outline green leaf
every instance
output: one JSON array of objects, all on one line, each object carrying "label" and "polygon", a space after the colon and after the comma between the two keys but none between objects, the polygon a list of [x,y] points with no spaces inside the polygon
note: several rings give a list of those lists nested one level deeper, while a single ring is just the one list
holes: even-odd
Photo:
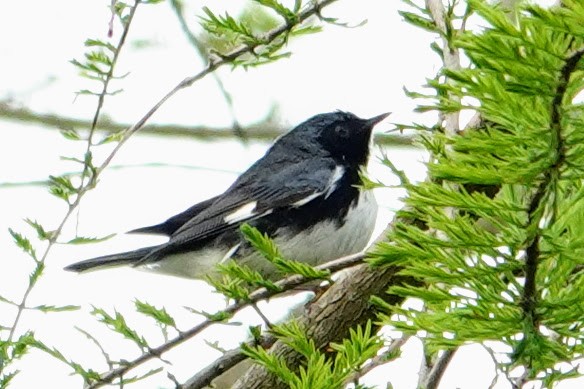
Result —
[{"label": "green leaf", "polygon": [[90,369],[85,369],[80,364],[70,360],[65,357],[62,352],[57,349],[53,347],[49,347],[39,340],[34,339],[34,342],[30,345],[50,355],[56,359],[66,364],[73,369],[74,372],[84,378],[85,382],[100,382],[101,377],[98,373]]},{"label": "green leaf", "polygon": [[398,13],[404,18],[406,22],[423,29],[432,32],[439,32],[439,30],[436,26],[434,22],[430,19],[411,12],[399,11]]},{"label": "green leaf", "polygon": [[145,315],[154,319],[158,323],[166,326],[170,326],[176,328],[176,324],[174,318],[170,315],[168,313],[165,308],[157,308],[150,304],[136,299],[134,302],[136,307],[137,311]]},{"label": "green leaf", "polygon": [[116,235],[115,233],[111,234],[110,234],[103,237],[81,237],[79,236],[72,239],[66,242],[66,244],[75,244],[73,245],[81,244],[85,244],[96,243],[104,241],[110,239]]},{"label": "green leaf", "polygon": [[35,220],[30,219],[28,218],[24,221],[28,224],[37,232],[37,235],[40,240],[46,240],[50,239],[53,235],[51,232],[47,232],[41,224],[40,224]]},{"label": "green leaf", "polygon": [[136,331],[130,328],[126,323],[125,319],[122,314],[117,311],[114,311],[115,313],[113,317],[104,310],[99,308],[93,307],[92,314],[97,317],[99,321],[105,324],[116,332],[120,334],[125,338],[131,341],[137,345],[140,349],[144,350],[149,348],[147,341],[142,337],[138,335]]},{"label": "green leaf", "polygon": [[238,279],[255,288],[263,287],[271,291],[278,292],[282,289],[270,281],[265,279],[258,271],[253,270],[248,266],[239,264],[235,261],[228,261],[228,262],[219,264],[218,266],[221,273],[232,279]]},{"label": "green leaf", "polygon": [[322,26],[298,26],[300,27],[296,27],[289,33],[293,36],[300,36],[318,33],[322,31],[323,30]]},{"label": "green leaf", "polygon": [[220,36],[225,33],[233,33],[238,38],[248,42],[257,42],[257,39],[248,26],[244,23],[239,22],[227,13],[223,16],[216,15],[207,7],[201,8],[207,17],[202,19],[202,25],[205,30],[211,34]]},{"label": "green leaf", "polygon": [[96,96],[100,96],[101,94],[101,92],[96,92],[86,89],[82,89],[84,90],[79,90],[74,93],[77,95],[85,95]]},{"label": "green leaf", "polygon": [[228,298],[238,301],[248,301],[250,292],[249,288],[245,284],[245,282],[240,279],[234,278],[226,275],[221,278],[217,277],[206,277],[206,281],[212,286],[216,289],[216,291],[222,294]]},{"label": "green leaf", "polygon": [[294,11],[289,9],[279,2],[275,0],[253,0],[256,2],[264,6],[272,9],[278,14],[284,18],[288,23],[292,24],[296,22],[297,16]]},{"label": "green leaf", "polygon": [[0,302],[3,302],[13,306],[20,306],[17,303],[2,296],[0,296]]},{"label": "green leaf", "polygon": [[43,273],[45,268],[45,266],[44,262],[38,261],[37,261],[32,273],[29,276],[29,285],[35,285],[38,280]]},{"label": "green leaf", "polygon": [[3,373],[0,377],[0,388],[7,388],[12,380],[20,371],[21,370],[15,370],[15,371],[8,373]]},{"label": "green leaf", "polygon": [[30,256],[36,261],[37,261],[36,252],[29,239],[23,235],[9,228],[9,232],[17,246]]},{"label": "green leaf", "polygon": [[30,347],[35,345],[37,341],[36,340],[33,332],[28,331],[21,335],[18,339],[12,343],[11,353],[9,357],[11,359],[19,359],[27,353]]},{"label": "green leaf", "polygon": [[113,53],[117,52],[116,51],[116,47],[108,42],[103,41],[98,39],[87,39],[85,42],[85,46],[88,47],[101,47],[106,49]]},{"label": "green leaf", "polygon": [[203,315],[209,320],[216,322],[224,322],[230,319],[233,315],[229,313],[222,311],[220,311],[212,314],[203,312]]},{"label": "green leaf", "polygon": [[118,142],[122,140],[125,136],[125,134],[122,130],[118,132],[114,132],[109,134],[100,140],[97,144],[100,145],[114,142]]},{"label": "green leaf", "polygon": [[64,200],[68,202],[70,197],[71,196],[77,193],[75,188],[71,182],[70,178],[66,176],[52,176],[52,174],[49,178],[49,192],[55,196]]},{"label": "green leaf", "polygon": [[286,274],[298,274],[309,279],[329,279],[330,271],[318,270],[307,264],[297,261],[285,259],[281,255],[277,247],[267,234],[263,234],[258,230],[248,224],[243,224],[240,228],[245,237],[255,249],[259,251],[266,259],[276,266],[278,270]]},{"label": "green leaf", "polygon": [[81,138],[79,134],[75,129],[70,128],[68,129],[60,129],[60,132],[63,137],[70,140],[81,140]]},{"label": "green leaf", "polygon": [[78,310],[81,308],[79,306],[73,305],[58,306],[50,305],[39,305],[34,307],[28,308],[34,310],[38,310],[46,313],[51,312],[58,312],[73,311]]}]

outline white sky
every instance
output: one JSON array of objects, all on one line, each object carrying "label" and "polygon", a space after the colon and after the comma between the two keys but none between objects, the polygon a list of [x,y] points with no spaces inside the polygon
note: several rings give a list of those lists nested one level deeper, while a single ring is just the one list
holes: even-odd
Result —
[{"label": "white sky", "polygon": [[[250,71],[223,69],[218,73],[233,96],[238,119],[244,124],[261,119],[277,103],[283,122],[293,125],[319,112],[344,109],[365,117],[388,111],[394,112],[388,122],[433,121],[413,114],[414,103],[403,95],[402,88],[416,89],[440,67],[436,57],[429,50],[430,36],[404,23],[397,13],[398,1],[365,0],[357,3],[344,0],[324,10],[324,14],[355,25],[367,18],[368,24],[351,30],[327,25],[323,33],[298,39],[288,47],[295,54],[289,59]],[[27,311],[20,328],[32,328],[48,345],[57,345],[69,358],[102,371],[105,367],[98,350],[73,327],[78,326],[99,336],[114,357],[134,357],[138,351],[105,330],[88,314],[92,305],[121,311],[157,345],[161,340],[150,322],[131,312],[134,297],[166,308],[177,317],[183,330],[200,319],[183,311],[185,305],[210,312],[221,307],[224,301],[203,283],[123,269],[92,273],[80,276],[63,272],[62,267],[79,259],[155,243],[157,238],[122,235],[97,245],[56,247],[47,261],[46,275],[32,294],[29,304],[77,304],[83,307],[80,312],[45,315]],[[80,235],[101,236],[157,222],[225,189],[238,174],[263,154],[267,144],[253,143],[247,146],[234,142],[197,142],[193,140],[137,136],[128,143],[112,164],[127,168],[106,170],[97,189],[86,197],[76,222],[70,223],[65,231],[70,237],[77,226]],[[92,86],[78,76],[68,60],[82,57],[86,37],[106,39],[109,1],[4,1],[0,18],[0,98],[39,112],[90,119],[96,102],[88,97],[75,98],[74,91]],[[118,70],[132,73],[118,84],[126,92],[106,100],[105,114],[118,121],[134,123],[163,95],[184,77],[197,73],[203,65],[186,42],[168,5],[140,6],[129,42],[146,39],[157,43],[151,48],[124,52]],[[58,133],[21,123],[0,121],[5,137],[0,146],[0,183],[41,180],[50,175],[74,170],[73,166],[59,160],[59,155],[81,155],[81,146],[62,139]],[[18,300],[30,268],[28,261],[11,242],[6,228],[29,231],[21,219],[31,217],[53,229],[64,213],[64,205],[51,197],[43,187],[0,188],[0,243],[3,265],[0,274],[0,295]],[[211,77],[172,98],[153,118],[153,122],[195,125],[226,126],[232,123],[227,108]],[[174,362],[168,369],[182,382],[219,354],[204,344],[203,339],[220,342],[223,347],[233,348],[245,337],[246,326],[217,326],[164,357]],[[459,351],[440,388],[488,388],[494,375],[490,357],[476,345]],[[25,358],[13,388],[30,388],[51,382],[51,387],[79,388],[82,382],[60,363],[36,352]],[[415,388],[420,355],[420,342],[412,341],[405,346],[402,359],[386,369],[371,373],[367,382],[382,384],[389,376],[395,388]],[[391,155],[394,162],[414,179],[423,179],[423,153],[410,150],[394,150]],[[383,208],[379,225],[383,225],[399,205],[399,190],[383,190],[376,193]],[[265,309],[274,320],[284,315],[288,305],[277,301]],[[173,387],[163,374],[135,388]],[[375,162],[370,169],[373,176],[389,183],[396,182]],[[261,322],[253,312],[247,311],[235,319],[249,323]],[[0,324],[7,325],[13,313],[0,305]],[[158,168],[126,167],[154,162],[172,165]],[[189,14],[195,24],[198,1]],[[379,125],[378,132],[391,129],[390,123]],[[509,388],[502,379],[494,388]],[[206,2],[215,10],[218,2]],[[561,388],[580,387],[565,383]]]}]

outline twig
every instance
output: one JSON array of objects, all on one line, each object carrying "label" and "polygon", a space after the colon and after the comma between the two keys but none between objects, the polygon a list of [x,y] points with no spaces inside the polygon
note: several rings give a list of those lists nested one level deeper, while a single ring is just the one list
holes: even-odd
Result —
[{"label": "twig", "polygon": [[398,349],[400,349],[407,341],[410,337],[409,335],[405,335],[400,338],[393,340],[389,346],[388,349],[373,358],[363,366],[356,372],[345,381],[345,386],[357,380],[376,368],[392,361],[395,358],[390,358],[395,355]]},{"label": "twig", "polygon": [[75,330],[76,329],[84,335],[96,345],[102,354],[109,368],[112,369],[114,365],[114,363],[107,352],[99,342],[93,335],[79,327],[75,326]]},{"label": "twig", "polygon": [[[206,68],[194,75],[184,79],[169,92],[164,96],[136,123],[125,131],[122,137],[111,153],[97,170],[98,174],[107,167],[119,150],[132,135],[142,128],[154,113],[170,98],[179,91],[190,86],[194,83],[202,79],[220,67],[226,64],[231,63],[236,59],[245,54],[253,54],[255,49],[262,45],[258,43],[242,44],[228,53],[211,59]],[[318,13],[319,10],[337,1],[338,0],[323,0],[316,1],[308,8],[300,12],[296,20],[296,24],[290,23],[285,23],[265,34],[262,42],[271,42],[280,36],[290,31],[296,26],[302,23],[310,17]]]},{"label": "twig", "polygon": [[[45,262],[52,248],[57,241],[65,224],[78,206],[84,193],[88,191],[92,185],[90,184],[98,177],[94,174],[89,183],[82,184],[79,188],[77,195],[73,203],[70,203],[66,213],[59,225],[51,235],[41,259],[37,261],[37,266],[42,266]],[[8,336],[6,342],[11,342],[14,337],[19,322],[26,305],[29,296],[33,289],[35,282],[29,282],[20,302]],[[124,27],[124,31],[118,45],[118,52],[124,42],[137,7],[140,1],[136,0],[129,14]],[[96,123],[103,100],[100,100],[93,122]],[[83,176],[87,175],[88,164],[84,163]],[[91,144],[91,139],[88,139],[88,151],[90,150]],[[0,366],[0,374],[2,370],[2,366]],[[114,68],[112,63],[111,69]]]},{"label": "twig", "polygon": [[[457,70],[461,69],[459,52],[457,48],[452,47],[446,37],[448,27],[446,23],[445,12],[444,6],[441,0],[426,0],[426,6],[436,26],[441,31],[443,59],[444,68],[451,70]],[[459,112],[452,112],[444,115],[444,127],[447,134],[453,135],[458,133],[460,125],[459,122]],[[450,93],[449,95],[449,99],[454,102],[460,102],[460,98]]]},{"label": "twig", "polygon": [[[136,367],[154,358],[158,358],[164,353],[190,339],[212,325],[220,322],[208,319],[203,322],[193,327],[186,331],[181,332],[179,335],[157,347],[151,348],[148,352],[125,364],[104,374],[99,381],[87,386],[86,389],[93,389],[101,387],[110,383],[115,379],[125,374]],[[251,293],[248,300],[234,303],[230,305],[220,312],[223,314],[232,315],[253,303],[281,294],[282,292],[290,290],[311,280],[299,275],[293,275],[275,283],[280,292],[273,291],[261,288]],[[354,266],[362,262],[364,256],[363,252],[338,259],[316,267],[318,269],[331,271],[331,273]]]},{"label": "twig", "polygon": [[498,366],[498,362],[496,357],[494,354],[493,350],[488,347],[484,344],[480,344],[485,350],[487,353],[491,358],[493,362],[494,372],[494,377],[489,386],[488,389],[494,389],[498,381],[499,371]]},{"label": "twig", "polygon": [[251,303],[250,305],[262,320],[266,326],[267,328],[271,328],[272,326],[271,322],[259,308],[256,303]]},{"label": "twig", "polygon": [[[446,13],[442,0],[425,0],[426,7],[437,29],[439,30],[442,42],[442,54],[443,68],[448,70],[455,71],[461,69],[459,50],[451,45],[451,43],[448,39],[448,32],[454,28],[448,24]],[[420,386],[426,389],[436,389],[451,359],[456,351],[456,349],[444,351],[442,355],[435,361],[431,361],[425,352],[423,364],[421,368],[419,380]],[[458,135],[460,131],[460,112],[456,111],[444,114],[440,112],[440,117],[445,133],[450,136]],[[448,98],[451,102],[460,103],[461,100],[459,96],[449,92]],[[452,218],[456,215],[457,209],[449,208],[444,211]],[[451,80],[447,78],[445,82],[450,84]],[[451,186],[456,187],[456,184],[445,184]]]},{"label": "twig", "polygon": [[[36,124],[42,124],[44,129],[52,128],[63,129],[87,128],[91,125],[90,121],[50,114],[38,113],[25,108],[13,107],[7,101],[0,101],[0,117],[4,119]],[[233,139],[233,129],[229,127],[221,128],[216,128],[205,126],[189,126],[170,124],[147,124],[140,130],[140,134],[150,134],[162,136],[190,137],[204,140]],[[280,126],[271,114],[257,122],[245,125],[247,138],[262,141],[271,141],[289,129]],[[375,143],[382,145],[407,146],[417,146],[413,144],[413,136],[407,135],[375,134]],[[97,123],[96,131],[119,132],[131,127],[129,123],[117,123],[104,118]]]},{"label": "twig", "polygon": [[[209,58],[206,49],[197,38],[190,29],[185,19],[181,3],[177,0],[172,0],[170,3],[180,24],[181,28],[189,41],[195,49],[201,58],[207,61]],[[238,120],[236,116],[232,97],[225,87],[220,77],[215,72],[212,75],[218,87],[224,98],[232,118],[232,128],[236,136],[242,140],[247,142],[247,136]]]},{"label": "twig", "polygon": [[520,376],[515,379],[511,380],[511,384],[513,389],[522,389],[524,386],[528,381],[528,371],[526,368],[525,370]]},{"label": "twig", "polygon": [[538,226],[545,210],[545,203],[549,197],[549,190],[559,178],[561,169],[565,163],[566,152],[563,138],[562,115],[563,111],[562,106],[570,78],[584,54],[584,49],[580,49],[566,59],[565,63],[560,72],[560,77],[552,100],[550,124],[551,134],[551,147],[554,153],[554,157],[549,167],[545,172],[541,182],[529,205],[528,214],[528,227],[533,227],[534,235],[529,238],[529,245],[526,249],[525,272],[525,279],[521,304],[524,317],[528,319],[532,330],[535,332],[539,331],[539,318],[536,311],[538,293],[536,282],[538,264],[540,257],[540,250],[539,246],[542,235]]},{"label": "twig", "polygon": [[[236,348],[226,352],[219,358],[196,374],[183,384],[177,386],[177,389],[200,389],[210,385],[213,381],[239,363],[247,359],[247,356],[241,353],[241,348]],[[267,336],[269,337],[262,338],[261,345],[263,348],[268,349],[275,343],[276,338],[272,336]],[[257,342],[255,341],[248,342],[248,346],[252,347],[257,346]]]},{"label": "twig", "polygon": [[422,387],[426,389],[437,389],[443,374],[444,374],[449,363],[457,350],[458,349],[452,349],[450,350],[445,350],[440,356],[433,364],[431,368],[426,374],[422,381],[423,382]]}]

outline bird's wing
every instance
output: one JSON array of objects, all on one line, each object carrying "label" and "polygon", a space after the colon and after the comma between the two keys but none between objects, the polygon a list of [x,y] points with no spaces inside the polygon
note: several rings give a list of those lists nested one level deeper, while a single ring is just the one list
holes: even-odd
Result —
[{"label": "bird's wing", "polygon": [[260,218],[280,209],[288,207],[299,207],[321,196],[327,196],[335,189],[338,182],[343,175],[344,169],[337,166],[333,160],[321,158],[317,160],[305,160],[278,170],[271,176],[263,180],[256,178],[242,181],[232,187],[202,212],[187,222],[175,232],[167,243],[162,245],[144,258],[139,264],[156,262],[166,254],[187,250],[203,240],[213,237],[225,231],[237,228],[243,223]]},{"label": "bird's wing", "polygon": [[157,234],[170,236],[178,230],[186,223],[208,208],[211,204],[217,200],[219,196],[217,196],[196,204],[184,211],[171,217],[162,223],[155,225],[140,228],[129,231],[128,233],[134,233]]}]

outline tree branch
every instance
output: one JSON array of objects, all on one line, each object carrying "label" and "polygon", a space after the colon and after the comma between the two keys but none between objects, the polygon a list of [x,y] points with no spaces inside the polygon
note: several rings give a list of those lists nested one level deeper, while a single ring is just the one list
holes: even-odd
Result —
[{"label": "tree branch", "polygon": [[[197,374],[181,385],[177,385],[177,389],[200,389],[205,387],[211,385],[214,380],[223,378],[221,376],[226,373],[230,374],[229,370],[249,358],[241,352],[241,348],[236,348],[226,352],[211,364],[197,373]],[[269,336],[264,339],[262,339],[261,346],[266,349],[270,349],[277,339],[273,336]],[[251,341],[247,343],[251,347],[257,346],[257,341]],[[235,378],[232,380],[227,376],[227,380],[234,382]],[[248,366],[242,366],[245,368]]]},{"label": "tree branch", "polygon": [[345,384],[349,384],[356,381],[374,369],[378,367],[386,364],[394,360],[397,355],[398,350],[405,344],[410,337],[409,335],[405,335],[400,338],[394,340],[387,349],[381,353],[377,355],[369,361],[363,366],[352,376],[346,380]]},{"label": "tree branch", "polygon": [[560,170],[565,162],[566,152],[563,138],[562,117],[563,111],[562,106],[570,78],[584,54],[584,49],[580,49],[571,56],[567,58],[560,72],[560,76],[552,102],[550,116],[551,138],[551,146],[553,154],[553,159],[529,205],[528,214],[528,226],[533,228],[535,235],[530,239],[531,243],[526,249],[525,272],[525,279],[522,300],[522,308],[524,316],[529,320],[534,331],[538,331],[538,316],[536,310],[537,302],[536,277],[540,251],[539,247],[541,236],[538,225],[544,212],[545,202],[548,197],[549,191],[561,174]]},{"label": "tree branch", "polygon": [[427,389],[437,389],[441,379],[446,370],[449,363],[457,350],[458,349],[453,349],[449,350],[445,350],[438,358],[433,364],[421,381],[422,383],[421,387]]},{"label": "tree branch", "polygon": [[[92,389],[99,388],[112,382],[117,378],[121,377],[131,370],[154,358],[158,358],[164,353],[192,338],[200,333],[205,329],[220,322],[211,318],[185,331],[181,331],[179,335],[157,347],[149,349],[147,352],[133,360],[126,362],[123,366],[113,369],[102,375],[100,381],[88,385],[85,389]],[[297,275],[293,275],[274,283],[281,290],[278,292],[261,288],[251,293],[248,300],[234,303],[218,313],[224,315],[232,315],[244,308],[259,301],[282,294],[284,292],[288,291],[313,280]],[[329,270],[331,273],[354,266],[362,262],[364,256],[363,252],[338,259],[316,267],[318,269],[325,270]]]},{"label": "tree branch", "polygon": [[[5,101],[0,101],[0,118],[14,121],[37,124],[42,124],[44,128],[69,129],[80,129],[87,128],[91,125],[90,121],[75,119],[52,114],[37,113],[25,108],[15,108]],[[213,128],[205,126],[188,126],[173,124],[148,124],[141,128],[140,133],[166,136],[189,137],[204,140],[212,140],[233,139],[233,128],[229,127],[221,128]],[[245,126],[246,139],[262,141],[271,141],[289,130],[276,123],[276,119],[271,112],[267,117],[257,122]],[[382,145],[407,146],[413,147],[413,137],[406,135],[376,134],[375,143]],[[96,131],[119,132],[129,128],[131,124],[113,122],[102,118],[97,125]]]},{"label": "tree branch", "polygon": [[[443,63],[445,68],[449,70],[458,70],[461,68],[459,50],[451,46],[451,44],[447,38],[447,33],[450,28],[447,24],[444,6],[441,0],[426,0],[426,8],[429,12],[437,28],[439,29],[442,40]],[[459,120],[459,112],[453,112],[443,115],[444,121],[444,127],[447,133],[452,135],[458,132],[460,127]],[[450,93],[449,98],[451,101],[459,103],[461,98]]]},{"label": "tree branch", "polygon": [[[190,29],[185,19],[182,4],[179,0],[171,0],[170,4],[177,17],[180,26],[188,40],[195,49],[198,55],[205,60],[209,60],[209,58],[205,48]],[[236,136],[242,140],[247,140],[247,137],[236,117],[232,97],[225,87],[220,77],[215,73],[213,73],[213,77],[218,87],[224,98],[232,118],[232,128]]]},{"label": "tree branch", "polygon": [[[390,304],[399,304],[403,300],[400,296],[385,294],[388,286],[409,283],[417,283],[412,278],[398,275],[399,268],[391,266],[380,268],[372,268],[367,264],[361,264],[355,268],[343,278],[335,283],[317,300],[310,305],[303,316],[299,318],[299,325],[307,330],[307,335],[315,344],[319,348],[325,348],[329,343],[340,341],[349,335],[349,329],[365,323],[376,316],[377,309],[370,304],[370,296],[375,295],[382,296]],[[283,389],[287,386],[259,364],[255,364],[234,384],[233,389]],[[278,340],[269,351],[285,361],[287,366],[296,368],[302,364],[304,358],[282,342]],[[385,239],[385,231],[377,241]],[[387,229],[393,228],[393,222]]]},{"label": "tree branch", "polygon": [[[91,175],[89,182],[84,182],[89,173],[89,166],[86,161],[83,166],[82,177],[82,181],[78,189],[77,196],[73,202],[68,202],[68,207],[65,215],[58,226],[47,241],[48,242],[40,259],[34,258],[37,269],[42,269],[48,256],[61,233],[66,223],[79,204],[83,194],[91,188],[93,182],[97,179],[97,175]],[[110,69],[103,82],[104,88],[100,94],[98,104],[93,119],[89,137],[87,141],[86,156],[89,154],[92,146],[91,137],[98,120],[100,111],[103,104],[103,100],[107,94],[107,86],[113,75],[113,69],[126,38],[135,13],[136,9],[140,2],[139,0],[135,0],[134,4],[131,8],[125,23],[123,32],[116,48]],[[29,297],[36,283],[37,278],[30,277],[28,285],[21,298],[14,319],[11,324],[9,333],[6,342],[10,343],[14,337]],[[4,364],[0,364],[0,375],[2,372]]]}]

